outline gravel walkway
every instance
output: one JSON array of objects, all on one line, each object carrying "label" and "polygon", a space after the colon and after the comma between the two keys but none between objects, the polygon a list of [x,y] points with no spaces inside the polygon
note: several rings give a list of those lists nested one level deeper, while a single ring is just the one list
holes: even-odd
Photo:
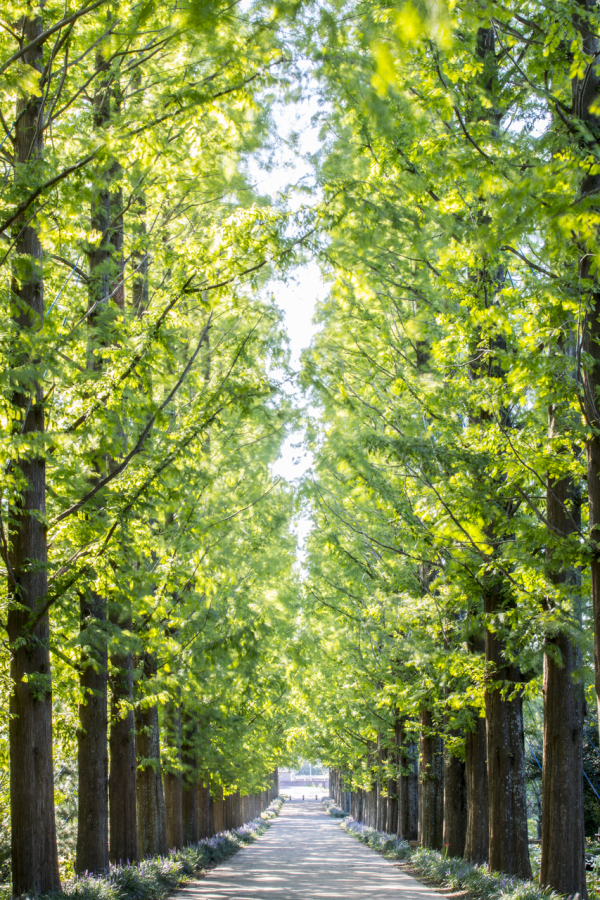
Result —
[{"label": "gravel walkway", "polygon": [[265,835],[210,872],[204,879],[186,886],[177,896],[178,900],[315,900],[319,898],[356,900],[440,900],[440,895],[402,872],[391,863],[341,830],[338,822],[325,813],[321,804],[314,801],[285,803],[278,818],[274,820]]}]

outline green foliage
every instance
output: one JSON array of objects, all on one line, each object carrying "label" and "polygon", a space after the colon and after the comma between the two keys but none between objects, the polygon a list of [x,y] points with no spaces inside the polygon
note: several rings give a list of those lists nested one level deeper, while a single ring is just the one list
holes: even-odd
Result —
[{"label": "green foliage", "polygon": [[[17,603],[10,576],[11,533],[27,487],[17,462],[43,457],[46,467],[46,506],[41,515],[48,534],[47,578],[52,674],[32,684],[42,697],[52,689],[59,847],[62,877],[72,875],[77,813],[76,748],[81,669],[108,650],[110,681],[118,659],[129,651],[134,657],[134,695],[121,708],[180,703],[196,730],[183,733],[197,769],[180,760],[165,731],[163,767],[203,780],[218,794],[261,791],[286,754],[285,713],[288,678],[298,664],[294,623],[299,601],[292,522],[296,506],[290,487],[271,473],[282,443],[298,417],[283,387],[290,370],[280,309],[260,292],[272,274],[282,275],[303,235],[286,211],[276,208],[249,183],[246,164],[268,134],[272,85],[283,75],[285,42],[273,24],[272,4],[185,3],[176,8],[150,2],[135,6],[110,0],[86,14],[51,0],[41,10],[43,28],[52,32],[42,45],[41,75],[19,57],[19,37],[11,27],[0,32],[0,59],[8,61],[0,96],[4,138],[0,151],[3,182],[0,216],[4,238],[0,300],[0,487],[2,562],[0,616],[3,626]],[[43,147],[38,157],[19,160],[14,140],[23,105],[38,96],[42,102]],[[45,309],[42,321],[20,316],[18,293],[33,278],[43,279]],[[42,242],[42,263],[15,251],[14,242],[26,216]],[[24,430],[22,396],[43,405],[44,430]],[[96,596],[104,599],[106,620],[80,620],[80,600]],[[8,777],[0,780],[0,821],[8,829]],[[10,1],[4,12],[7,22],[18,22],[27,10]],[[0,772],[8,769],[7,732],[0,732]],[[1,705],[7,723],[10,685]],[[6,672],[10,649],[5,641],[2,652]],[[102,205],[111,208],[103,226]]]},{"label": "green foliage", "polygon": [[[544,653],[556,658],[552,637],[566,632],[582,653],[581,678],[593,703],[593,668],[589,562],[594,546],[588,523],[585,449],[594,427],[583,412],[583,382],[593,363],[580,345],[594,286],[578,282],[581,252],[596,253],[598,216],[593,201],[580,198],[582,180],[599,159],[595,139],[583,140],[570,80],[591,65],[576,23],[580,4],[442,5],[362,3],[323,4],[303,21],[302,37],[314,58],[324,145],[318,164],[320,233],[314,243],[331,290],[317,313],[320,330],[303,360],[303,380],[316,412],[309,432],[315,463],[303,496],[314,525],[306,547],[304,623],[314,645],[311,674],[295,691],[299,718],[295,738],[304,751],[344,770],[351,786],[368,788],[375,775],[387,777],[385,754],[395,746],[394,728],[401,721],[405,747],[415,738],[419,711],[427,707],[450,752],[463,755],[464,735],[483,712],[485,690],[516,690],[483,662],[483,637],[486,630],[501,638],[506,662],[521,671],[520,693],[532,702],[540,696]],[[565,479],[575,487],[566,509],[575,524],[571,536],[558,535],[547,522],[548,487]],[[493,612],[484,606],[490,595],[501,598]],[[594,33],[599,12],[587,11]]]},{"label": "green foliage", "polygon": [[[23,58],[13,26],[0,31],[3,190],[0,211],[5,246],[0,263],[0,535],[3,565],[0,622],[20,603],[11,585],[10,541],[26,491],[23,462],[45,460],[47,504],[35,513],[48,528],[47,574],[56,757],[62,772],[73,772],[82,668],[106,646],[111,677],[120,654],[134,656],[134,695],[122,708],[179,705],[189,715],[182,736],[198,762],[193,774],[219,793],[260,790],[277,764],[301,755],[341,768],[356,788],[393,774],[388,752],[413,745],[419,713],[428,710],[450,753],[464,754],[464,736],[483,713],[485,690],[538,702],[545,656],[559,660],[553,638],[567,633],[581,654],[581,680],[592,697],[592,640],[589,563],[596,550],[587,508],[585,450],[595,436],[585,385],[594,366],[593,346],[583,340],[592,314],[599,218],[594,193],[581,192],[600,167],[596,126],[582,120],[573,92],[586,84],[593,65],[584,33],[598,33],[598,11],[569,0],[520,4],[404,2],[296,2],[192,0],[177,7],[106,0],[89,15],[49,0],[40,11],[47,34],[36,70]],[[303,359],[302,382],[314,406],[306,431],[315,462],[299,498],[271,473],[283,440],[300,420],[284,387],[291,376],[280,312],[261,292],[270,276],[283,274],[306,248],[317,256],[331,291],[318,310],[319,332]],[[279,97],[299,96],[309,77],[317,98],[323,145],[313,160],[318,184],[305,205],[262,197],[248,176],[251,154],[273,143],[272,104]],[[40,102],[43,149],[28,156],[13,142],[24,106]],[[57,783],[64,872],[69,873],[76,785]],[[548,502],[559,483],[573,487],[565,506],[574,528],[562,535],[548,522]],[[517,683],[484,663],[484,633],[497,635]],[[313,519],[302,569],[296,566],[292,519],[303,507]],[[25,315],[19,291],[43,278],[44,317]],[[42,261],[15,250],[15,239],[26,220],[42,242]],[[80,621],[80,602],[91,595],[106,600],[107,621]],[[161,764],[165,770],[191,775],[164,720],[169,738]],[[43,407],[45,429],[25,429],[23,409]],[[46,673],[29,677],[39,698],[52,686]],[[23,4],[8,2],[5,21],[18,23]],[[0,768],[7,770],[7,735],[0,731]],[[0,781],[0,817],[5,823],[7,779]]]}]

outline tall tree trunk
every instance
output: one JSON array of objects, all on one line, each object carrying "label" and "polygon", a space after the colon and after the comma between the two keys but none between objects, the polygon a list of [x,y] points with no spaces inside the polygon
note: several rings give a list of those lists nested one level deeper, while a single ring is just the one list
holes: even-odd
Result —
[{"label": "tall tree trunk", "polygon": [[[125,302],[124,258],[123,254],[124,240],[123,192],[121,186],[122,168],[119,162],[114,161],[110,170],[110,211],[111,219],[108,233],[111,262],[110,280],[108,287],[108,294],[112,301],[120,310],[124,310]],[[121,110],[121,97],[120,90],[117,86],[113,92],[116,110]],[[147,283],[147,265],[144,274]]]},{"label": "tall tree trunk", "polygon": [[466,783],[465,764],[460,758],[452,755],[445,747],[444,752],[444,793],[443,816],[443,843],[445,852],[451,857],[459,857],[463,855],[466,841],[467,811],[466,806]]},{"label": "tall tree trunk", "polygon": [[420,782],[419,757],[419,752],[417,742],[410,743],[410,748],[412,763],[409,768],[408,785],[408,813],[409,817],[407,834],[414,835],[408,840],[417,840],[419,833],[420,810],[419,805]]},{"label": "tall tree trunk", "polygon": [[464,855],[465,859],[476,864],[487,863],[489,856],[489,823],[486,724],[485,718],[477,716],[474,723],[474,730],[468,731],[465,736],[465,764],[467,815],[466,835]]},{"label": "tall tree trunk", "polygon": [[390,779],[388,777],[388,770],[390,753],[388,747],[383,747],[381,753],[382,766],[380,778],[381,808],[381,825],[380,830],[384,832],[389,832],[390,794],[388,788]]},{"label": "tall tree trunk", "polygon": [[[596,267],[597,233],[594,239],[594,248],[583,245],[579,265],[579,284],[588,301],[582,332],[582,355],[588,362],[583,368],[583,403],[589,430],[586,446],[590,544],[592,551],[590,563],[594,636],[594,668],[597,703],[600,713],[600,415],[598,411],[600,392],[600,292]],[[591,59],[584,77],[573,79],[573,106],[576,116],[587,125],[586,148],[597,162],[600,158],[600,147],[597,137],[600,120],[596,110],[597,98],[600,88],[600,74],[598,64],[600,42],[587,15],[596,9],[592,0],[580,0],[583,17],[574,19],[581,36],[583,52]],[[544,883],[581,883],[580,824],[575,825],[568,841],[572,848],[572,861],[554,863],[550,858],[554,839],[546,830],[546,794],[559,776],[560,762],[553,755],[544,783],[542,831],[543,865],[540,876]],[[564,714],[575,728],[580,717],[577,685],[573,683],[558,690],[554,683],[561,678],[554,661],[546,653],[544,677],[545,687],[554,696],[544,737],[545,748],[562,742],[555,736],[557,718]],[[577,668],[577,651],[564,634],[555,650],[561,654],[565,669]],[[580,191],[581,199],[600,192],[600,174],[586,165],[588,172],[583,179]],[[562,740],[564,753],[577,765],[580,757],[579,739],[575,737],[570,741],[566,734]],[[575,808],[579,807],[579,785],[575,794]],[[576,776],[572,769],[568,774],[569,781]],[[574,811],[570,809],[569,822]],[[562,832],[563,822],[557,828]]]},{"label": "tall tree trunk", "polygon": [[[199,840],[210,836],[210,791],[208,786],[203,783],[199,783],[197,790],[197,836]],[[253,794],[251,800],[255,803],[255,798]]]},{"label": "tall tree trunk", "polygon": [[387,778],[387,816],[386,829],[389,834],[396,834],[398,822],[397,785],[397,778]]},{"label": "tall tree trunk", "polygon": [[443,846],[443,747],[441,739],[433,733],[433,723],[431,713],[428,709],[422,709],[420,717],[421,732],[420,747],[419,807],[419,842],[423,848],[441,850]]},{"label": "tall tree trunk", "polygon": [[147,308],[149,299],[148,288],[148,254],[146,244],[147,239],[146,216],[146,200],[143,193],[138,193],[134,200],[133,207],[136,214],[133,220],[132,225],[135,241],[134,249],[132,253],[132,275],[131,304],[137,315],[141,316]]},{"label": "tall tree trunk", "polygon": [[[133,708],[133,659],[131,650],[123,649],[111,656],[111,718],[110,741],[109,809],[110,829],[109,853],[111,862],[136,862],[139,858],[136,806],[136,759],[135,724]],[[120,626],[121,632],[129,632],[131,628],[131,615],[129,611],[123,619],[118,610],[111,611],[111,624]]]},{"label": "tall tree trunk", "polygon": [[[585,711],[584,689],[580,674],[582,664],[581,652],[565,630],[546,639],[544,662],[544,734],[542,790],[542,841],[540,885],[551,888],[559,894],[578,895],[584,900],[587,896],[585,850],[583,781],[583,726]],[[557,481],[548,479],[547,502],[547,522],[553,533],[550,540],[563,539],[579,529],[580,505],[570,477]],[[579,593],[578,573],[572,569],[564,569],[553,563],[554,550],[548,552],[550,580],[556,585],[573,585],[572,594]],[[552,408],[550,416],[550,433],[553,437],[558,423],[556,410]]]},{"label": "tall tree trunk", "polygon": [[[497,632],[486,630],[485,646],[488,689],[485,694],[489,812],[489,864],[491,869],[526,879],[531,878],[528,842],[523,715],[520,672],[505,660],[503,641]],[[504,609],[501,587],[490,584],[484,598],[484,612],[492,618]],[[504,697],[499,683],[506,692]]]},{"label": "tall tree trunk", "polygon": [[223,797],[223,792],[221,787],[216,787],[213,796],[213,802],[212,806],[213,814],[213,822],[212,829],[214,834],[218,834],[224,830],[224,807],[225,803]]},{"label": "tall tree trunk", "polygon": [[[106,599],[90,589],[80,597],[81,688],[84,701],[79,708],[78,751],[78,791],[79,795],[77,845],[75,869],[78,874],[104,872],[109,866],[108,727],[107,703],[108,687],[107,654],[105,629],[106,617]],[[89,249],[89,297],[88,370],[101,371],[103,358],[97,353],[99,327],[109,292],[110,232],[110,193],[106,170],[96,171],[90,211],[91,230],[100,236],[100,240]],[[106,61],[99,51],[96,57],[97,84],[93,102],[93,124],[96,131],[102,131],[109,121],[111,92]]]},{"label": "tall tree trunk", "polygon": [[398,808],[397,836],[405,840],[418,840],[418,793],[419,785],[416,756],[416,749],[414,743],[408,742],[404,728],[400,725],[400,731],[397,737],[399,744],[399,773],[397,786]]},{"label": "tall tree trunk", "polygon": [[367,763],[370,776],[370,789],[368,793],[367,804],[367,823],[369,827],[377,829],[377,777],[376,773],[378,758],[376,742],[369,742],[368,746]]},{"label": "tall tree trunk", "polygon": [[408,780],[408,833],[414,835],[410,840],[418,840],[419,814],[419,755],[416,742],[412,742],[409,746],[411,764],[410,764]]},{"label": "tall tree trunk", "polygon": [[189,776],[184,776],[184,782],[182,796],[183,838],[184,845],[197,842],[203,836],[200,831],[198,799],[198,787],[190,781]]},{"label": "tall tree trunk", "polygon": [[[465,764],[463,760],[451,753],[447,742],[444,746],[444,780],[443,789],[444,793],[443,812],[443,840],[444,852],[451,857],[461,857],[464,852],[466,837],[467,814],[466,807],[466,785]],[[447,721],[447,726],[450,730],[447,737],[456,739],[460,737],[460,732],[451,729],[451,723]],[[447,687],[444,692],[447,700],[451,689]]]},{"label": "tall tree trunk", "polygon": [[540,875],[540,884],[551,888],[559,894],[578,895],[584,900],[587,896],[585,858],[585,844],[583,794],[583,739],[584,699],[583,688],[578,673],[581,669],[581,655],[579,650],[564,632],[547,641],[544,662],[544,745],[542,791],[542,851]]},{"label": "tall tree trunk", "polygon": [[[52,704],[48,614],[43,612],[47,593],[47,545],[45,515],[45,458],[29,454],[14,461],[14,473],[23,486],[18,506],[9,510],[9,552],[7,557],[9,606],[7,628],[11,656],[10,673],[11,684],[9,729],[12,866],[12,886],[14,895],[58,890],[60,886],[55,824],[52,742]],[[29,212],[16,223],[15,254],[22,262],[19,274],[14,276],[12,286],[12,316],[22,343],[15,353],[15,367],[34,370],[29,383],[20,387],[12,402],[19,412],[15,429],[33,442],[45,429],[42,382],[38,361],[30,358],[22,348],[29,345],[28,335],[42,329],[44,316],[42,249],[35,226]],[[43,152],[42,96],[24,95],[17,100],[15,135],[16,185],[35,177],[34,169]],[[43,64],[42,49],[40,45],[25,53],[20,63],[21,75],[26,73],[38,83]],[[34,40],[44,31],[41,15],[24,16],[19,25],[24,45]]]},{"label": "tall tree trunk", "polygon": [[[242,812],[242,797],[240,791],[237,791],[233,796],[233,828],[240,828],[244,823]],[[269,790],[269,804],[270,800],[270,788]]]},{"label": "tall tree trunk", "polygon": [[169,850],[180,849],[183,845],[182,792],[182,783],[181,760],[182,756],[181,737],[181,707],[179,701],[170,701],[165,708],[165,740],[174,756],[174,767],[164,773],[164,789],[166,816],[166,839]]},{"label": "tall tree trunk", "polygon": [[[166,855],[168,851],[166,836],[166,813],[161,772],[159,714],[157,703],[136,709],[137,804],[137,820],[139,853],[141,858],[159,855]],[[143,666],[146,679],[151,680],[156,676],[156,662],[150,654],[145,653]]]},{"label": "tall tree trunk", "polygon": [[405,756],[404,743],[406,739],[402,719],[396,714],[394,724],[394,740],[396,776],[396,782],[394,786],[395,796],[395,829],[393,833],[402,838],[406,825],[405,820],[406,801],[406,797],[404,789],[405,768],[404,764]]},{"label": "tall tree trunk", "polygon": [[[584,410],[589,429],[586,445],[590,543],[592,551],[590,563],[594,635],[594,665],[596,697],[600,714],[600,416],[598,399],[600,395],[600,291],[596,266],[596,251],[598,236],[597,231],[591,243],[582,246],[578,272],[579,290],[587,300],[587,311],[583,319],[582,338],[582,358],[588,360],[582,371]],[[599,194],[600,188],[600,174],[596,170],[600,155],[600,144],[597,138],[600,120],[597,110],[597,99],[600,89],[600,74],[599,63],[600,43],[589,17],[595,15],[595,0],[578,0],[582,15],[573,19],[582,39],[582,51],[591,60],[583,78],[572,79],[573,109],[577,118],[587,126],[587,130],[577,129],[577,142],[584,141],[589,155],[595,157],[596,166],[592,167],[586,163],[587,172],[582,181],[580,192],[581,199]]]},{"label": "tall tree trunk", "polygon": [[378,733],[377,742],[377,766],[376,789],[376,824],[375,826],[378,831],[385,831],[385,823],[386,800],[382,793],[384,752],[382,748],[381,737],[381,733]]},{"label": "tall tree trunk", "polygon": [[108,827],[108,742],[107,683],[106,605],[104,600],[91,591],[80,595],[80,611],[82,652],[80,678],[82,701],[79,708],[78,749],[78,768],[79,778],[78,801],[78,825],[75,870],[77,874],[90,873],[100,873],[109,869]]}]

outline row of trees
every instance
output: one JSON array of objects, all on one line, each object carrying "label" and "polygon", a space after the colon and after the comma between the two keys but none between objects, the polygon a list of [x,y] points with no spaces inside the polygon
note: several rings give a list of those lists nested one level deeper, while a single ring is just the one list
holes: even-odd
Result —
[{"label": "row of trees", "polygon": [[3,717],[9,732],[2,751],[11,776],[1,799],[12,830],[12,882],[14,895],[56,890],[60,885],[54,793],[56,767],[64,773],[76,757],[77,847],[64,846],[63,872],[105,871],[110,861],[137,860],[256,814],[260,792],[270,790],[282,749],[280,704],[295,657],[293,625],[297,594],[291,521],[294,497],[270,472],[293,413],[282,389],[287,363],[279,310],[257,293],[272,267],[284,262],[302,237],[251,188],[244,162],[264,137],[269,107],[269,88],[287,51],[276,30],[283,8],[264,3],[124,3],[106,0],[74,5],[7,2],[3,7],[0,36],[1,288],[2,451],[0,517],[3,649],[10,706]]},{"label": "row of trees", "polygon": [[[542,885],[586,897],[582,752],[585,695],[600,694],[600,439],[597,388],[600,377],[600,293],[597,282],[600,15],[593,0],[468,2],[455,9],[438,2],[184,2],[173,6],[100,0],[74,8],[33,2],[4,10],[0,42],[2,387],[1,549],[5,578],[1,622],[6,632],[13,888],[15,895],[59,886],[52,743],[62,762],[78,756],[77,871],[164,850],[167,823],[174,843],[187,840],[207,800],[264,791],[284,751],[289,687],[315,757],[343,772],[344,786],[364,791],[361,816],[415,834],[415,744],[420,743],[419,837],[511,874],[528,875],[523,702],[543,703]],[[314,517],[302,597],[293,563],[292,494],[270,471],[294,414],[282,386],[287,364],[279,312],[258,293],[265,278],[310,240],[332,284],[314,347],[305,355],[304,378],[320,410],[311,434],[316,476],[307,487]],[[308,55],[322,98],[324,149],[317,162],[320,191],[296,222],[253,191],[244,161],[267,140],[271,89],[295,54]],[[312,641],[311,674],[293,678]]]},{"label": "row of trees", "polygon": [[[564,894],[586,896],[582,751],[585,705],[600,693],[599,465],[600,291],[598,285],[599,93],[600,9],[590,0],[449,5],[411,2],[326,4],[306,22],[323,99],[324,145],[318,172],[325,202],[318,250],[332,290],[318,313],[321,329],[304,360],[304,378],[318,409],[313,426],[314,478],[307,486],[314,526],[308,545],[305,602],[319,652],[298,703],[306,710],[306,729],[318,757],[338,771],[357,813],[406,837],[468,858],[509,874],[530,877],[523,708],[526,702],[544,713],[541,884]],[[419,820],[415,817],[413,759],[419,746]]]}]

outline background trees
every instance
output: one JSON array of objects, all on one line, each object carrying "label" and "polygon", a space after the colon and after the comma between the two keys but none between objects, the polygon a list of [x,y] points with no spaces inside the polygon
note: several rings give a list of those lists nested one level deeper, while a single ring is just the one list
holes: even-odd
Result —
[{"label": "background trees", "polygon": [[[464,821],[448,814],[462,805],[446,803],[446,839],[436,825],[436,736],[443,736],[447,764],[464,755],[471,798],[488,796],[490,824],[488,849],[470,832],[466,854],[508,873],[529,876],[523,703],[541,693],[544,669],[544,783],[541,881],[562,892],[584,891],[582,745],[585,683],[593,634],[588,563],[594,558],[594,415],[589,404],[594,367],[594,305],[596,220],[586,193],[595,164],[586,88],[596,80],[597,7],[579,4],[446,7],[400,3],[324,6],[311,34],[323,94],[325,146],[319,172],[327,205],[319,250],[332,291],[320,310],[322,329],[305,358],[305,378],[320,407],[314,435],[315,477],[310,489],[315,527],[310,545],[307,596],[316,617],[343,626],[347,640],[334,646],[350,683],[360,678],[367,715],[339,758],[348,787],[372,788],[354,774],[364,765],[386,790],[385,747],[393,748],[396,716],[421,740],[421,838],[432,846],[465,846]],[[475,739],[485,714],[487,747]],[[559,829],[573,815],[568,837]]]},{"label": "background trees", "polygon": [[[0,39],[3,189],[0,207],[2,242],[2,548],[11,766],[12,874],[15,893],[55,889],[60,875],[55,833],[54,770],[73,778],[77,755],[78,828],[76,852],[59,826],[62,864],[84,872],[196,839],[205,829],[209,795],[220,826],[240,818],[246,798],[266,788],[279,761],[296,747],[330,764],[343,803],[375,826],[528,877],[525,710],[543,747],[541,881],[561,893],[585,896],[583,759],[585,698],[598,681],[596,368],[597,6],[579,2],[550,4],[282,3],[124,4],[106,1],[67,9],[54,3],[8,6]],[[295,567],[294,494],[271,474],[283,438],[299,417],[282,385],[289,375],[280,311],[259,289],[309,244],[332,287],[319,312],[320,331],[304,359],[303,379],[318,409],[308,430],[316,467],[305,488],[313,522],[304,569]],[[324,147],[315,162],[319,188],[306,208],[267,200],[249,183],[248,158],[270,140],[270,107],[299,76],[312,78],[319,95]],[[56,796],[72,810],[73,791],[66,785]]]},{"label": "background trees", "polygon": [[[202,783],[215,792],[252,794],[266,787],[277,762],[276,723],[285,657],[281,648],[293,616],[293,542],[288,534],[293,497],[269,472],[292,416],[279,384],[287,363],[278,309],[254,296],[266,274],[302,236],[285,239],[286,218],[256,195],[244,174],[244,161],[264,133],[268,110],[257,103],[286,52],[276,29],[279,11],[253,4],[243,10],[216,2],[201,7],[96,3],[86,7],[15,5],[6,9],[0,48],[5,79],[2,98],[4,188],[2,198],[3,410],[2,539],[5,570],[4,619],[11,662],[11,762],[12,876],[14,893],[55,889],[59,883],[54,804],[52,738],[60,731],[67,759],[77,739],[79,814],[76,860],[62,861],[80,871],[100,871],[113,861],[166,850],[166,813],[160,756],[190,792]],[[166,708],[182,723],[159,738]],[[177,790],[166,798],[178,807]]]}]

